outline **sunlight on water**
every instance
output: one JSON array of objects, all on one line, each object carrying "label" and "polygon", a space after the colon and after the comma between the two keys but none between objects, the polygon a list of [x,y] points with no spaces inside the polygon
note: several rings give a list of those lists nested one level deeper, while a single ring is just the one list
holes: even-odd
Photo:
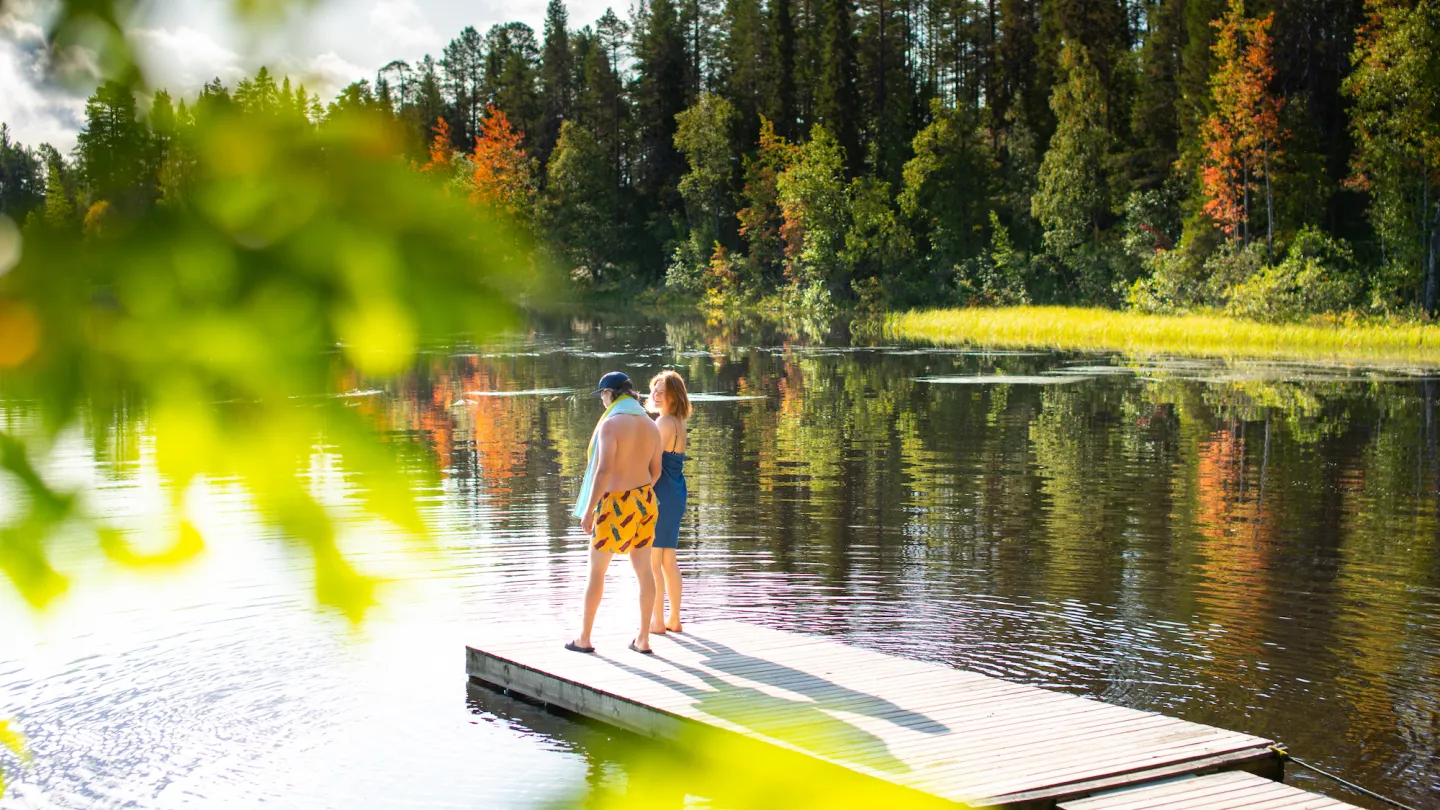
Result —
[{"label": "sunlight on water", "polygon": [[[576,319],[480,348],[433,349],[403,378],[340,380],[348,404],[397,439],[420,445],[444,474],[437,489],[420,494],[439,548],[429,551],[359,516],[345,472],[317,456],[311,482],[346,527],[340,544],[365,572],[385,577],[380,608],[359,627],[315,607],[311,565],[261,528],[245,495],[228,481],[207,481],[188,502],[208,549],[182,570],[119,570],[76,544],[58,556],[71,588],[47,613],[33,614],[9,588],[0,590],[0,717],[13,716],[33,748],[0,807],[376,807],[567,806],[583,795],[614,794],[668,753],[464,682],[463,649],[468,629],[521,616],[551,621],[557,645],[574,631],[586,548],[567,516],[599,404],[585,396],[601,373],[619,367],[642,381],[665,365],[680,370],[697,393],[688,468],[692,504],[681,533],[688,621],[726,618],[839,637],[850,643],[1275,738],[1302,757],[1420,806],[1436,801],[1440,641],[1439,460],[1434,381],[1310,366],[1286,374],[1235,364],[1139,362],[1099,356],[804,345],[763,329],[742,332],[690,323],[613,326]],[[67,436],[47,461],[47,476],[84,486],[99,511],[141,543],[163,532],[155,517],[163,496],[145,431],[94,449],[84,435]],[[627,625],[634,587],[626,566],[613,566],[601,624]],[[1333,791],[1332,785],[1297,777],[1306,789]]]}]

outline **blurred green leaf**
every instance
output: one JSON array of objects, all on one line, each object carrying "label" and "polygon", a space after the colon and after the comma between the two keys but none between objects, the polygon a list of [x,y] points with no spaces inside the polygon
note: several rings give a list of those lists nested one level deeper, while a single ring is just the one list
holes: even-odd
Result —
[{"label": "blurred green leaf", "polygon": [[[0,749],[6,749],[14,753],[22,762],[28,762],[30,757],[23,735],[14,729],[8,720],[0,720]],[[4,796],[5,786],[5,776],[3,767],[0,767],[0,796]]]},{"label": "blurred green leaf", "polygon": [[[337,547],[334,518],[317,497],[311,472],[318,457],[328,457],[342,469],[345,499],[418,538],[427,534],[414,493],[437,485],[432,462],[402,441],[387,441],[384,427],[332,397],[343,379],[378,379],[410,368],[424,340],[486,333],[510,322],[517,302],[542,292],[523,233],[409,164],[394,119],[364,110],[343,111],[317,122],[301,111],[279,116],[216,103],[170,137],[166,177],[184,178],[164,187],[160,200],[118,199],[83,237],[72,220],[33,218],[24,231],[24,254],[0,283],[0,399],[32,405],[40,418],[32,430],[3,435],[3,469],[27,495],[29,509],[0,530],[0,565],[30,603],[41,607],[64,590],[65,578],[52,565],[47,548],[63,524],[88,530],[108,559],[131,567],[177,564],[202,552],[204,539],[184,517],[186,491],[198,481],[232,480],[246,487],[262,517],[314,561],[317,600],[358,620],[373,602],[376,579],[355,569]],[[153,437],[156,467],[169,494],[169,542],[136,543],[78,510],[72,496],[50,491],[31,464],[32,454],[72,424],[94,425],[96,448],[119,418]]]}]

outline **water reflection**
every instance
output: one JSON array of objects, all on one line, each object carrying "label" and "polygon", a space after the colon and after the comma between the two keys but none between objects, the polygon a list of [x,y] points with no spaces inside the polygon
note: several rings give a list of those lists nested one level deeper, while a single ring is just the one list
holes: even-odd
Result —
[{"label": "water reflection", "polygon": [[[758,324],[573,320],[537,320],[528,332],[491,345],[437,349],[401,380],[375,381],[339,375],[335,390],[379,393],[351,398],[352,406],[441,469],[442,487],[426,497],[448,555],[417,575],[392,626],[403,637],[423,621],[440,652],[418,657],[416,678],[370,694],[386,706],[410,706],[409,720],[343,699],[364,675],[295,660],[270,677],[238,671],[208,690],[136,692],[191,707],[221,689],[263,704],[267,695],[285,694],[302,716],[325,717],[338,735],[367,723],[445,726],[454,714],[400,692],[458,678],[463,625],[523,612],[554,617],[560,639],[572,617],[584,554],[567,513],[598,407],[583,394],[601,373],[619,367],[640,380],[666,366],[684,373],[697,396],[689,476],[691,494],[680,556],[692,619],[739,618],[785,629],[832,634],[862,645],[1277,738],[1303,757],[1417,805],[1439,803],[1440,614],[1440,444],[1435,381],[1401,373],[1044,354],[824,345]],[[569,720],[515,708],[493,693],[473,703],[481,735],[442,730],[376,772],[381,787],[410,783],[392,772],[426,773],[430,803],[540,805],[579,792],[614,793],[638,765]],[[167,778],[165,769],[111,752],[87,735],[139,721],[104,704],[115,693],[89,683],[48,687],[10,704],[37,739],[37,751],[90,757],[83,773],[59,767],[23,779],[23,797],[71,789],[90,772],[130,784]],[[257,621],[295,606],[263,604],[275,590],[260,577],[197,597],[222,633],[256,641],[255,660],[280,655]],[[122,424],[93,450],[95,469],[122,491],[142,477],[145,437]],[[120,675],[174,667],[200,643],[184,632],[159,632],[148,646],[99,654]],[[314,739],[277,723],[232,745],[169,766],[237,774],[227,762],[266,736]],[[492,767],[483,782],[461,776],[482,745],[550,775],[559,788],[535,793],[533,776]],[[34,664],[0,650],[0,688],[36,680]],[[185,710],[146,721],[155,739],[178,746]],[[298,697],[289,682],[316,678],[319,667],[337,686]],[[301,781],[245,772],[279,796]],[[221,517],[246,526],[246,506],[238,499],[218,506]],[[75,733],[57,729],[90,702],[98,706]],[[285,643],[307,649],[322,643],[314,633]],[[1344,795],[1299,775],[1305,787]]]}]

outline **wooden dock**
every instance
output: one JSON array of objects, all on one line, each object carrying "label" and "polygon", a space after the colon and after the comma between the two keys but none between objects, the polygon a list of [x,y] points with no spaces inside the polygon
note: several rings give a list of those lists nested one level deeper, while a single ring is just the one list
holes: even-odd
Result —
[{"label": "wooden dock", "polygon": [[1231,808],[1247,808],[1251,810],[1270,810],[1277,807],[1286,810],[1343,810],[1351,805],[1248,773],[1231,771],[1202,776],[1187,776],[1158,783],[1112,791],[1092,797],[1065,802],[1059,805],[1059,810],[1148,810],[1152,808],[1172,808],[1176,810],[1219,810]]},{"label": "wooden dock", "polygon": [[[887,655],[814,636],[783,632],[737,621],[687,624],[687,633],[653,637],[654,657],[628,651],[629,634],[597,634],[594,656],[564,650],[564,633],[496,624],[467,646],[467,673],[473,678],[642,735],[682,743],[718,733],[779,755],[788,752],[954,803],[982,807],[1130,810],[1152,806],[1134,786],[1150,785],[1169,801],[1182,786],[1235,794],[1239,782],[1219,786],[1183,776],[1250,773],[1250,790],[1273,786],[1328,804],[1272,803],[1279,795],[1267,797],[1264,808],[1341,807],[1345,805],[1279,784],[1284,758],[1265,739],[928,663]],[[1206,808],[1236,805],[1185,802],[1185,807]]]}]

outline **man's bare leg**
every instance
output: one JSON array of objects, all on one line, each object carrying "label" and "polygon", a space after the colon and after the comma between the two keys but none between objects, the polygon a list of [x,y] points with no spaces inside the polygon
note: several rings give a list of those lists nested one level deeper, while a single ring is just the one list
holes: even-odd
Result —
[{"label": "man's bare leg", "polygon": [[649,631],[650,621],[656,596],[656,588],[651,559],[651,550],[649,546],[629,552],[639,586],[639,600],[640,616],[639,629],[634,644],[641,650],[649,650]]},{"label": "man's bare leg", "polygon": [[666,549],[653,548],[651,555],[651,568],[655,584],[655,594],[654,605],[649,627],[652,634],[664,634],[666,630],[664,615],[665,593],[666,587],[662,587],[662,583],[668,586],[664,579],[663,563],[665,556]]},{"label": "man's bare leg", "polygon": [[[656,555],[660,560],[660,564],[655,567],[663,571],[664,587],[669,599],[670,609],[670,619],[662,624],[667,631],[682,632],[683,628],[680,619],[682,585],[677,556],[677,549],[666,548],[657,550]],[[657,606],[661,603],[657,592]]]},{"label": "man's bare leg", "polygon": [[612,557],[612,552],[591,548],[589,556],[589,573],[585,592],[581,635],[575,642],[577,646],[587,648],[592,647],[591,634],[603,594],[605,574]]}]

